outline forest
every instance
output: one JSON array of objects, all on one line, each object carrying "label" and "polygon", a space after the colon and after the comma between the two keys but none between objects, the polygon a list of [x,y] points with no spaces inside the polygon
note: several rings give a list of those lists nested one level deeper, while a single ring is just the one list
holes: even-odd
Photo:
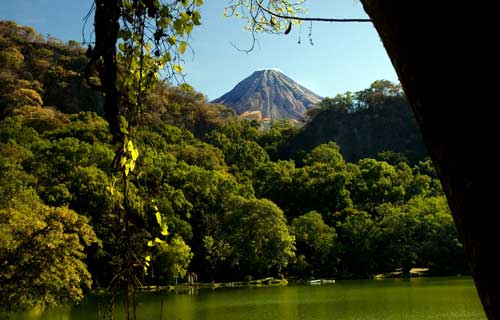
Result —
[{"label": "forest", "polygon": [[[188,272],[196,272],[201,282],[226,281],[268,277],[315,277],[360,278],[400,269],[406,275],[412,267],[429,267],[431,274],[442,275],[467,272],[462,248],[442,189],[431,161],[424,157],[420,146],[409,152],[391,149],[366,157],[346,156],[336,142],[330,140],[311,148],[295,149],[293,158],[282,152],[305,131],[285,121],[275,122],[269,130],[262,130],[258,122],[239,119],[233,111],[221,105],[209,103],[204,95],[186,86],[177,87],[162,81],[147,95],[133,142],[127,143],[123,152],[131,154],[126,166],[129,183],[121,184],[121,173],[112,170],[116,149],[107,121],[103,117],[103,96],[90,89],[81,76],[88,59],[79,43],[41,37],[34,29],[3,20],[0,25],[0,229],[0,306],[27,308],[78,301],[92,289],[110,287],[122,269],[124,252],[133,252],[130,269],[142,271],[137,280],[142,285],[166,285],[182,281]],[[326,100],[311,121],[328,112],[372,114],[370,121],[385,121],[388,108],[409,108],[397,84],[377,80],[371,87],[358,93],[341,95]],[[126,242],[115,221],[128,221]]]}]

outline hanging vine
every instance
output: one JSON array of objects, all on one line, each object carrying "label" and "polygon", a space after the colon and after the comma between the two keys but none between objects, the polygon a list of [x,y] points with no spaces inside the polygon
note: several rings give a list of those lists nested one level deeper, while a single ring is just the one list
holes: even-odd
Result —
[{"label": "hanging vine", "polygon": [[122,183],[120,191],[109,187],[119,199],[118,216],[114,230],[120,244],[114,275],[108,286],[108,291],[113,293],[125,289],[125,306],[127,319],[135,318],[136,292],[149,268],[151,256],[148,252],[154,249],[155,244],[165,242],[161,238],[165,238],[168,234],[165,221],[161,221],[161,215],[155,205],[154,213],[159,226],[159,235],[150,240],[150,234],[137,227],[134,215],[130,189],[128,184],[129,174],[134,171],[140,153],[134,142],[135,129],[139,124],[144,98],[157,84],[161,71],[165,77],[179,80],[183,78],[182,55],[186,52],[190,35],[194,27],[201,24],[201,17],[198,9],[202,4],[202,0],[95,0],[86,19],[94,13],[94,30],[95,40],[87,42],[88,46],[86,54],[89,59],[85,69],[85,80],[90,87],[103,93],[105,116],[109,124],[114,142],[117,146],[112,166]]}]

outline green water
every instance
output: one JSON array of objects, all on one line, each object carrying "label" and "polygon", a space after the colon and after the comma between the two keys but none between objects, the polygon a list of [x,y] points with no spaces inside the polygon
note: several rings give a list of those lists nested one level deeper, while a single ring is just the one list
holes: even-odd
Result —
[{"label": "green water", "polygon": [[[378,319],[486,319],[471,278],[415,278],[410,280],[406,279],[396,279],[349,281],[339,281],[331,285],[290,285],[286,287],[222,289],[201,291],[193,295],[171,295],[149,294],[141,297],[138,307],[138,319],[197,320],[233,319],[240,320],[311,319],[309,320],[345,319],[369,320]],[[11,315],[10,319],[90,320],[97,319],[97,301],[92,299],[80,305],[72,308],[51,310],[41,315]]]}]

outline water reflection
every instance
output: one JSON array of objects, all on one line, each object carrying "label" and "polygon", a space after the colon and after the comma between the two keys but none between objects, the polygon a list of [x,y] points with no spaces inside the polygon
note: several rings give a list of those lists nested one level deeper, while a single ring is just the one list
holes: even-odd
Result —
[{"label": "water reflection", "polygon": [[[138,301],[138,319],[216,320],[220,319],[245,320],[305,319],[309,320],[348,319],[366,320],[381,319],[387,320],[396,319],[486,319],[483,312],[472,281],[468,278],[440,278],[426,279],[421,278],[408,280],[397,279],[353,281],[339,281],[335,284],[316,286],[299,285],[295,286],[262,288],[234,288],[211,290],[199,290],[191,288],[183,295],[174,295],[166,293],[149,293],[142,295]],[[94,296],[82,304],[74,307],[52,309],[40,314],[23,314],[9,315],[11,320],[25,319],[30,320],[88,320],[99,319],[99,310],[102,314],[102,300]],[[123,309],[119,305],[115,311],[116,319],[124,319]]]}]

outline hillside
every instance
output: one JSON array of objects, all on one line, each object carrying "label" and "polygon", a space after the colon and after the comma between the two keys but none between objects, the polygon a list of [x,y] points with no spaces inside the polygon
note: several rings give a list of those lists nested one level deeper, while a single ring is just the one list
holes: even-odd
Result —
[{"label": "hillside", "polygon": [[[345,159],[349,161],[356,161],[363,158],[376,157],[379,152],[390,151],[403,154],[413,163],[417,162],[427,157],[427,152],[413,114],[408,103],[401,92],[391,92],[387,88],[379,87],[385,81],[378,81],[370,88],[353,95],[349,94],[325,99],[321,104],[320,108],[310,113],[311,119],[297,134],[293,136],[281,146],[281,157],[299,159],[304,154],[321,144],[334,141],[338,144]],[[389,82],[384,84],[390,86]]]},{"label": "hillside", "polygon": [[4,116],[8,111],[24,105],[41,106],[55,106],[61,111],[68,113],[73,113],[81,111],[94,111],[102,114],[103,101],[102,96],[89,88],[86,84],[82,76],[84,68],[88,60],[85,55],[85,50],[76,41],[70,41],[66,43],[51,37],[46,38],[37,33],[34,29],[26,26],[20,26],[11,21],[0,21],[0,84],[0,117]]}]

